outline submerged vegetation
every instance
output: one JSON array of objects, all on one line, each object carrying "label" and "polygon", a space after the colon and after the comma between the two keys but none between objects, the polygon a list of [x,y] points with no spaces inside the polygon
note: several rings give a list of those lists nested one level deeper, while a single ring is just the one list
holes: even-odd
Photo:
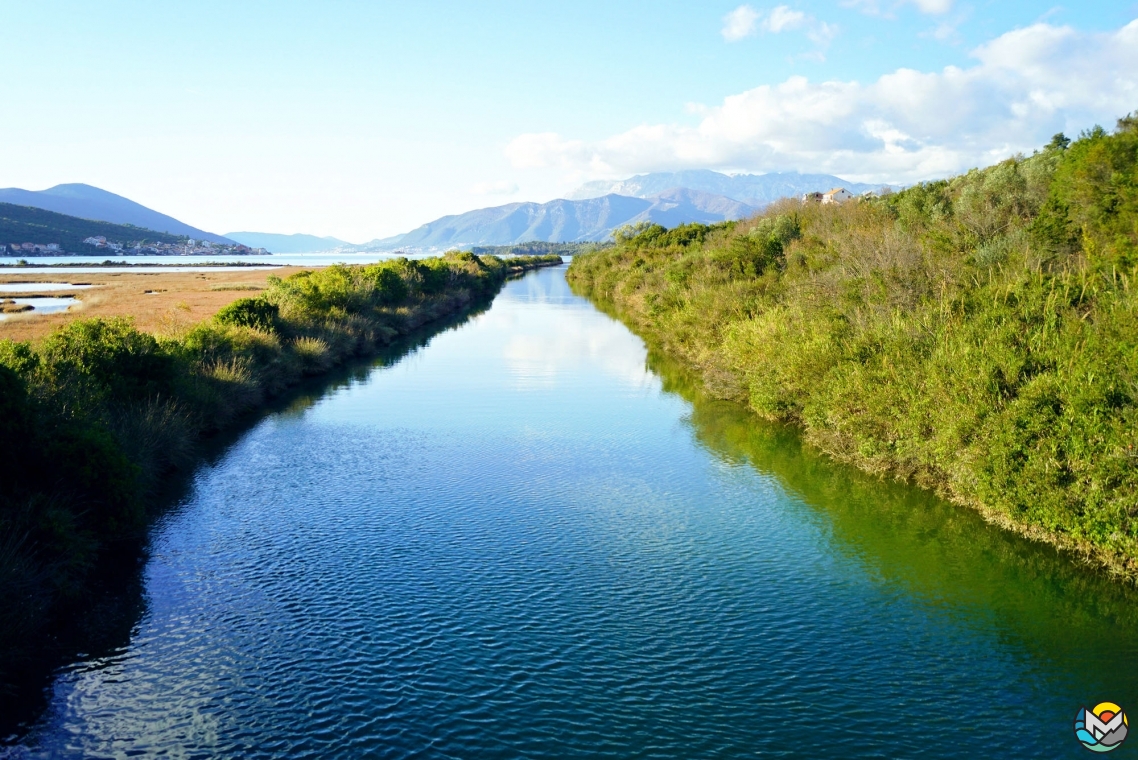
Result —
[{"label": "submerged vegetation", "polygon": [[661,350],[697,370],[710,393],[745,402],[762,417],[801,425],[808,441],[834,456],[874,473],[912,480],[981,511],[989,520],[1064,548],[1133,581],[1138,574],[1138,118],[1126,117],[1112,135],[1098,127],[1072,142],[1060,134],[1042,151],[944,181],[922,184],[884,198],[826,205],[782,201],[751,220],[717,225],[645,226],[620,232],[616,247],[575,258],[568,275],[575,289],[613,310]]},{"label": "submerged vegetation", "polygon": [[44,642],[35,640],[37,632],[85,595],[89,575],[104,559],[135,554],[160,488],[170,472],[192,464],[196,442],[203,436],[232,426],[244,414],[308,375],[319,374],[348,358],[370,352],[419,327],[493,295],[510,274],[561,261],[557,256],[502,259],[458,253],[420,261],[401,259],[364,266],[334,266],[274,279],[256,297],[237,299],[210,320],[163,336],[139,332],[126,318],[74,320],[39,343],[0,341],[0,625],[0,687],[11,683],[15,673]]}]

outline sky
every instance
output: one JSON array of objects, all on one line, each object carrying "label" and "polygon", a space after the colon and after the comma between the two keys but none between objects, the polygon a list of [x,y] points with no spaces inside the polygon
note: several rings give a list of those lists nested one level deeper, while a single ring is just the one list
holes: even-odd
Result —
[{"label": "sky", "polygon": [[212,232],[251,231],[331,235],[356,243],[405,232],[440,216],[513,201],[551,201],[590,179],[622,179],[639,173],[696,168],[733,172],[830,172],[852,181],[904,184],[946,176],[1037,149],[1059,130],[1071,135],[1138,109],[1138,0],[1084,0],[1066,5],[1000,0],[848,0],[768,3],[589,0],[569,2],[431,2],[240,0],[177,2],[0,0],[0,104],[0,186],[40,190],[66,181],[93,184]]}]

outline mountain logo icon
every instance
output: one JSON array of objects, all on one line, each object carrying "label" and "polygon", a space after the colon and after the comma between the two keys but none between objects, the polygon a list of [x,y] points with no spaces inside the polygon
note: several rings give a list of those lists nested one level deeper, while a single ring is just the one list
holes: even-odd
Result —
[{"label": "mountain logo icon", "polygon": [[1128,718],[1120,706],[1111,702],[1101,702],[1092,709],[1084,708],[1080,709],[1074,721],[1075,736],[1086,749],[1096,752],[1109,752],[1121,746],[1128,734]]}]

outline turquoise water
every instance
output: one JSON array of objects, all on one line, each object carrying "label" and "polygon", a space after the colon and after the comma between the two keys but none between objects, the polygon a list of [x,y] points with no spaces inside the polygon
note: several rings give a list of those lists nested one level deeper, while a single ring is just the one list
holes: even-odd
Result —
[{"label": "turquoise water", "polygon": [[197,473],[187,498],[156,527],[143,577],[143,605],[123,646],[82,657],[55,675],[43,716],[8,754],[19,757],[450,758],[961,757],[1080,757],[1071,726],[1078,708],[1107,699],[1138,710],[1138,630],[1134,595],[912,488],[876,481],[804,450],[793,433],[762,424],[731,404],[700,400],[677,373],[619,324],[569,292],[560,268],[509,283],[490,309],[394,362],[384,362],[267,417]]}]

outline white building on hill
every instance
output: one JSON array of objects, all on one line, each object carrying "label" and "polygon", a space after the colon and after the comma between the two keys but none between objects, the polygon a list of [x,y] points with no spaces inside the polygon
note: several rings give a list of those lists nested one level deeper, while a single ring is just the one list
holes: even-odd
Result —
[{"label": "white building on hill", "polygon": [[822,194],[821,202],[824,204],[841,203],[853,198],[855,196],[844,188],[834,188]]}]

